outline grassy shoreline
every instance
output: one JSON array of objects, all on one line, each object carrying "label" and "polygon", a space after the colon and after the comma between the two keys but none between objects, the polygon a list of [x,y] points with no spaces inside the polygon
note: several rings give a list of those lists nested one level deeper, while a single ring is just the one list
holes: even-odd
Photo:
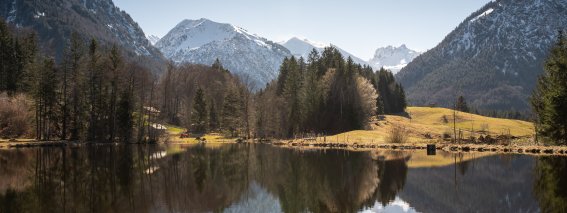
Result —
[{"label": "grassy shoreline", "polygon": [[[453,153],[484,153],[507,154],[522,154],[542,156],[567,156],[567,146],[522,145],[500,145],[478,144],[463,144],[437,143],[435,149]],[[408,151],[425,150],[428,143],[409,143],[403,144],[381,143],[338,143],[332,142],[328,143],[322,142],[303,142],[279,140],[268,144],[280,147],[286,147],[298,149],[343,149],[353,151],[374,151],[378,150],[393,151]],[[73,147],[77,147],[90,144],[103,145],[114,145],[122,143],[99,143],[64,141],[37,141],[25,140],[27,141],[7,142],[0,142],[0,149],[24,148],[41,147],[61,147],[66,146]],[[176,145],[192,145],[199,144],[198,140],[192,141],[188,139],[187,141],[177,141],[162,143],[159,144]],[[205,144],[215,145],[230,144],[236,144],[236,139],[228,139],[223,141],[218,140],[214,141],[209,141]],[[145,143],[127,143],[130,144],[147,144]],[[252,143],[261,143],[254,140]]]},{"label": "grassy shoreline", "polygon": [[[534,129],[533,124],[524,121],[494,118],[461,112],[457,112],[455,117],[452,110],[443,108],[421,107],[408,107],[406,116],[387,115],[370,122],[368,130],[355,130],[334,135],[309,137],[290,140],[275,140],[268,143],[278,146],[306,149],[336,148],[352,150],[419,150],[426,149],[427,144],[436,144],[438,150],[443,150],[449,152],[510,153],[541,155],[567,155],[567,146],[547,146],[535,144],[533,140]],[[237,139],[225,137],[218,133],[212,133],[184,138],[179,137],[187,130],[180,127],[167,125],[167,130],[162,143],[174,145],[197,144],[205,140],[209,144],[237,143]],[[43,146],[77,146],[84,143],[61,141],[39,142],[32,139],[17,139],[17,141],[0,141],[0,148],[13,148]],[[398,144],[388,143],[387,138],[391,131],[396,126],[404,126],[404,133],[407,137],[407,142]],[[459,144],[450,143],[451,138],[446,136],[456,129],[463,139]],[[487,144],[471,143],[471,138],[479,138],[489,136],[493,139],[493,144]],[[260,143],[259,139],[248,142]]]}]

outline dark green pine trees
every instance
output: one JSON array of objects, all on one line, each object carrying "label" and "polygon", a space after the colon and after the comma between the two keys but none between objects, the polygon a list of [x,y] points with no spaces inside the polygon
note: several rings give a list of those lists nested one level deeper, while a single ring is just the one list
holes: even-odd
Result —
[{"label": "dark green pine trees", "polygon": [[208,123],[208,118],[207,105],[204,92],[202,88],[198,88],[197,90],[194,98],[193,109],[191,116],[192,125],[191,126],[192,131],[196,133],[204,133],[207,131]]},{"label": "dark green pine trees", "polygon": [[275,82],[271,83],[257,95],[258,103],[256,115],[258,127],[257,134],[261,137],[279,137],[288,138],[307,133],[323,133],[328,134],[366,128],[370,118],[376,114],[376,107],[377,94],[374,84],[374,74],[370,68],[355,64],[351,58],[344,59],[338,50],[332,46],[324,50],[320,56],[316,49],[310,53],[306,62],[301,58],[297,59],[293,57],[285,59],[280,67],[280,74]]},{"label": "dark green pine trees", "polygon": [[404,112],[407,105],[405,93],[400,83],[396,83],[395,79],[393,75],[390,71],[383,69],[376,72],[376,86],[379,96],[377,102],[377,110],[379,114],[395,114]]},{"label": "dark green pine trees", "polygon": [[537,117],[536,122],[536,130],[538,134],[544,137],[549,144],[554,144],[567,145],[567,40],[561,31],[558,37],[557,44],[552,48],[549,56],[544,66],[544,72],[538,80],[536,88],[531,98],[532,107]]},{"label": "dark green pine trees", "polygon": [[6,92],[11,95],[21,91],[29,91],[28,84],[28,78],[31,73],[29,71],[32,61],[33,62],[36,51],[35,42],[35,35],[31,34],[23,39],[14,38],[7,25],[4,21],[0,21],[0,92]]},{"label": "dark green pine trees", "polygon": [[242,98],[239,92],[235,86],[229,86],[229,87],[225,96],[223,105],[222,109],[221,122],[221,128],[229,133],[232,138],[238,136],[239,130],[242,124]]},{"label": "dark green pine trees", "polygon": [[459,96],[456,103],[456,110],[463,112],[469,112],[469,108],[463,96]]}]

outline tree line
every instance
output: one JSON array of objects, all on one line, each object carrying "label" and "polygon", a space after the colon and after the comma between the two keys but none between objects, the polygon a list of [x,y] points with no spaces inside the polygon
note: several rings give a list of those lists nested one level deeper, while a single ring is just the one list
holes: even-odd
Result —
[{"label": "tree line", "polygon": [[536,131],[546,144],[567,145],[567,40],[562,30],[558,34],[557,43],[551,48],[549,56],[544,65],[544,72],[539,78],[531,99],[532,108],[536,116],[535,123]]},{"label": "tree line", "polygon": [[[90,40],[84,39],[73,33],[65,49],[62,60],[58,61],[51,57],[39,53],[34,33],[30,33],[21,38],[16,36],[5,22],[0,22],[0,55],[2,63],[0,73],[0,92],[5,92],[10,96],[17,93],[26,95],[33,103],[28,110],[34,113],[31,119],[34,131],[28,134],[39,140],[129,141],[135,138],[139,140],[148,140],[148,131],[147,113],[144,107],[149,101],[157,79],[150,71],[140,66],[136,63],[125,59],[120,48],[116,46],[106,47],[102,46],[94,39]],[[8,122],[4,127],[10,127]]]},{"label": "tree line", "polygon": [[293,57],[284,59],[278,78],[256,94],[256,120],[257,126],[256,133],[258,137],[292,137],[297,134],[306,133],[333,133],[366,128],[373,115],[380,114],[402,113],[405,109],[406,103],[403,88],[396,82],[391,72],[382,69],[376,73],[368,66],[354,63],[350,57],[345,60],[335,47],[327,47],[321,54],[315,49],[309,54],[306,61],[302,58],[297,59]]},{"label": "tree line", "polygon": [[[283,60],[278,78],[267,84],[265,88],[258,90],[248,76],[233,76],[218,59],[210,66],[202,65],[169,63],[159,76],[142,66],[142,62],[126,57],[119,46],[100,44],[95,40],[82,38],[76,33],[71,35],[60,61],[39,53],[33,32],[17,38],[9,27],[3,21],[0,25],[0,37],[1,53],[0,91],[12,96],[23,94],[33,103],[29,105],[31,133],[37,140],[110,141],[155,141],[163,123],[184,127],[194,133],[219,132],[231,137],[264,137],[287,138],[303,133],[333,133],[366,128],[373,116],[380,114],[395,114],[404,112],[406,105],[404,90],[390,72],[383,69],[374,73],[369,66],[357,64],[350,58],[344,59],[337,49],[330,47],[321,52],[313,50],[307,59],[291,57]],[[0,122],[0,126],[10,126],[10,122]]]}]

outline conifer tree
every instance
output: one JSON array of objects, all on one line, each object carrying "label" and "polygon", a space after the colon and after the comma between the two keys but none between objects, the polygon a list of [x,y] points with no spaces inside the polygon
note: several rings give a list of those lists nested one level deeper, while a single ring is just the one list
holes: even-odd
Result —
[{"label": "conifer tree", "polygon": [[558,39],[549,56],[544,66],[544,73],[539,77],[536,88],[532,96],[532,107],[537,117],[536,123],[536,127],[538,134],[544,137],[549,144],[567,144],[567,41],[562,32],[559,32]]},{"label": "conifer tree", "polygon": [[193,109],[191,117],[192,125],[192,129],[194,132],[201,133],[205,133],[207,130],[207,121],[208,115],[207,110],[207,106],[203,89],[199,87],[196,92],[196,94],[194,98]]},{"label": "conifer tree", "polygon": [[122,142],[129,142],[131,138],[133,129],[133,119],[132,115],[133,109],[133,105],[132,96],[129,89],[121,91],[120,97],[116,111],[118,136]]},{"label": "conifer tree", "polygon": [[457,100],[456,106],[456,110],[463,112],[469,112],[469,108],[463,96],[459,96]]},{"label": "conifer tree", "polygon": [[53,133],[54,122],[56,122],[56,116],[55,111],[57,92],[56,87],[57,83],[55,63],[53,59],[45,59],[40,68],[36,69],[34,75],[34,83],[33,96],[35,101],[36,115],[36,136],[38,140],[50,140]]},{"label": "conifer tree", "polygon": [[242,114],[242,99],[238,91],[234,86],[229,86],[223,102],[222,114],[221,118],[222,118],[221,128],[229,132],[232,137],[238,136],[238,132],[241,126]]},{"label": "conifer tree", "polygon": [[214,131],[218,129],[219,127],[219,120],[217,112],[214,101],[211,101],[209,112],[209,129],[212,131]]}]

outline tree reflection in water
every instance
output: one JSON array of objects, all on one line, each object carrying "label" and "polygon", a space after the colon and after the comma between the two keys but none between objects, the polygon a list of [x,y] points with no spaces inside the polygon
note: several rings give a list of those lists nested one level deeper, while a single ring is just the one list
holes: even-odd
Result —
[{"label": "tree reflection in water", "polygon": [[567,158],[563,157],[542,157],[537,161],[536,170],[536,178],[534,186],[534,193],[539,201],[540,207],[542,212],[567,212]]},{"label": "tree reflection in water", "polygon": [[[511,180],[502,169],[508,167],[521,168],[518,174],[530,174],[521,165],[531,162],[529,158],[521,157],[506,163],[499,157],[483,158],[472,162],[462,161],[462,156],[448,156],[459,160],[459,164],[430,168],[408,168],[412,153],[382,152],[378,154],[337,150],[300,150],[274,147],[267,145],[252,145],[190,146],[182,148],[178,146],[136,145],[94,145],[80,148],[41,148],[14,150],[0,150],[0,212],[263,212],[356,212],[362,209],[379,209],[393,201],[407,201],[419,211],[433,210],[430,204],[449,205],[445,209],[458,209],[478,203],[486,203],[486,198],[497,198],[520,186],[515,183],[522,183],[521,177],[514,177],[513,184],[504,184],[492,181]],[[566,198],[565,189],[566,158],[541,158],[537,164],[536,184],[534,190],[543,212],[565,209]],[[486,192],[476,187],[480,184],[501,187],[487,192],[495,193],[487,196],[480,194]],[[517,200],[529,207],[530,196]],[[459,184],[457,192],[452,181],[458,179]],[[504,171],[515,171],[511,168]]]}]

